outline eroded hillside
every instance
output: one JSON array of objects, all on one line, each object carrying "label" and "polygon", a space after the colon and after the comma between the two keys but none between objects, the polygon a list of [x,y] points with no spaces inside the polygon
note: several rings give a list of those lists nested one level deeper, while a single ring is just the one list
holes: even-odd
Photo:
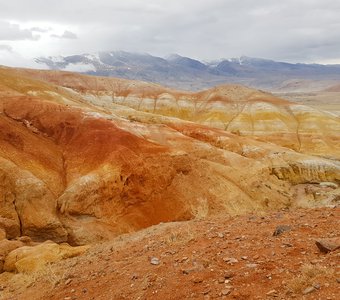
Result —
[{"label": "eroded hillside", "polygon": [[79,245],[99,241],[165,221],[183,220],[210,215],[223,211],[229,214],[238,214],[253,211],[266,211],[284,207],[325,205],[337,202],[339,195],[340,166],[339,162],[340,120],[332,115],[276,98],[269,94],[237,86],[224,86],[198,93],[191,93],[168,90],[156,85],[118,79],[98,78],[69,73],[10,69],[2,68],[0,72],[1,80],[0,130],[1,179],[1,225],[8,239],[26,235],[37,241],[51,240]]}]

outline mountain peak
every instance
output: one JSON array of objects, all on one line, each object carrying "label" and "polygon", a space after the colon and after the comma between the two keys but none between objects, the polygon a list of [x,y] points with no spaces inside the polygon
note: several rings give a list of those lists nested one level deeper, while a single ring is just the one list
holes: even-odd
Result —
[{"label": "mountain peak", "polygon": [[226,82],[243,84],[262,89],[276,89],[280,87],[283,81],[299,78],[304,79],[314,79],[322,75],[323,80],[340,80],[340,65],[295,64],[284,62],[280,62],[268,59],[260,58],[256,58],[244,55],[235,58],[221,59],[210,62],[204,62],[188,57],[182,56],[176,53],[171,54],[163,58],[145,53],[136,53],[119,50],[120,51],[104,51],[96,53],[87,53],[78,55],[51,57],[41,57],[36,59],[36,62],[55,70],[65,70],[104,76],[118,77],[129,79],[148,81],[182,89],[193,90],[197,90],[206,88]]}]

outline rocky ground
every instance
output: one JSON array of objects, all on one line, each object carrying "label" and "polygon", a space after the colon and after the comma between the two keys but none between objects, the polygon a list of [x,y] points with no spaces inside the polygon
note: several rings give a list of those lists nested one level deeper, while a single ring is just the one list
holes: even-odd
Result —
[{"label": "rocky ground", "polygon": [[324,254],[317,246],[316,241],[327,238],[335,245],[339,246],[340,216],[340,207],[335,208],[303,209],[292,211],[284,210],[265,215],[250,214],[243,216],[228,217],[223,215],[203,220],[196,219],[191,221],[160,224],[135,233],[121,236],[112,241],[94,246],[83,255],[52,264],[35,273],[10,275],[3,272],[0,281],[8,280],[1,287],[1,299],[62,299],[66,300],[87,299],[334,299],[338,299],[340,288],[340,280],[339,249]]}]

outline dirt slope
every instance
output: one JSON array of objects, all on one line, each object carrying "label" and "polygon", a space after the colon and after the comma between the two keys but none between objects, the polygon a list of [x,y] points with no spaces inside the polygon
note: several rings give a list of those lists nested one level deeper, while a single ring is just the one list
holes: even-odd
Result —
[{"label": "dirt slope", "polygon": [[[92,248],[84,256],[70,259],[53,265],[34,275],[14,275],[5,288],[2,299],[95,299],[331,299],[336,300],[340,290],[339,284],[339,251],[323,254],[315,244],[315,239],[338,236],[340,226],[340,209],[323,209],[299,210],[293,212],[281,211],[276,213],[262,216],[252,214],[241,217],[227,217],[222,215],[217,218],[176,223],[163,224],[129,235],[125,235],[112,241]],[[286,225],[290,229],[277,236],[272,236],[278,226]]]}]

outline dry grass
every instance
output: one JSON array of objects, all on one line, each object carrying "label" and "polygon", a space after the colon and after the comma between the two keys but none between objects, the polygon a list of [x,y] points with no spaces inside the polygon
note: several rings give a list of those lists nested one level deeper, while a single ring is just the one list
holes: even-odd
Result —
[{"label": "dry grass", "polygon": [[196,203],[193,205],[191,205],[191,211],[195,219],[200,220],[202,220],[206,218],[209,212],[209,203],[207,199],[205,198],[198,198]]},{"label": "dry grass", "polygon": [[174,245],[185,244],[191,241],[195,238],[195,235],[193,231],[190,227],[189,225],[184,228],[179,228],[175,230],[173,230],[168,234],[166,235],[164,240],[165,244],[170,245],[168,246]]},{"label": "dry grass", "polygon": [[[67,278],[66,272],[61,270],[56,271],[51,264],[47,264],[47,265],[37,271],[30,273],[19,273],[15,274],[11,273],[7,273],[10,275],[7,279],[5,284],[9,286],[9,292],[14,290],[18,292],[26,289],[34,285],[38,281],[43,280],[47,282],[53,286],[51,287],[55,287]],[[6,300],[6,294],[1,294],[0,296],[3,296]]]},{"label": "dry grass", "polygon": [[301,267],[300,274],[299,274],[294,278],[289,281],[287,285],[289,291],[291,291],[295,293],[300,293],[305,289],[310,286],[312,286],[318,283],[323,279],[327,279],[331,277],[334,273],[334,269],[332,269],[328,267],[323,267],[319,265],[316,265],[306,264]]}]

